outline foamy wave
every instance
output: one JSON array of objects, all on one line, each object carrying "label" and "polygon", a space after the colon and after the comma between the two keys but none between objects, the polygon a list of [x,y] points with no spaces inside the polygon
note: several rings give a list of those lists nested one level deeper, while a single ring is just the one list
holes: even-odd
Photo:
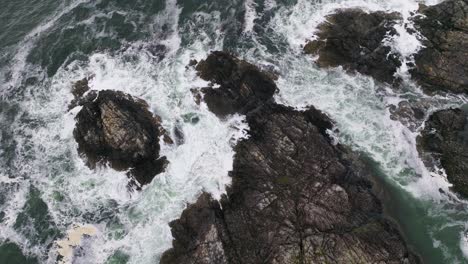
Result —
[{"label": "foamy wave", "polygon": [[245,10],[244,27],[244,32],[252,32],[255,23],[255,19],[257,18],[257,13],[255,9],[256,5],[254,1],[252,0],[245,0],[244,5]]}]

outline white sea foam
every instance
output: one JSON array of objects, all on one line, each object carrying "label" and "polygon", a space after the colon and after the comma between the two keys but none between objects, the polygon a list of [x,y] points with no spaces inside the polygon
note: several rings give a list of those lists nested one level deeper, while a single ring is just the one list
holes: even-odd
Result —
[{"label": "white sea foam", "polygon": [[466,259],[467,258],[468,260],[468,235],[465,230],[465,232],[460,232],[460,247]]},{"label": "white sea foam", "polygon": [[256,2],[255,4],[254,0],[245,0],[244,3],[245,14],[244,23],[244,32],[251,32],[253,29],[255,22],[256,17],[257,19],[257,13],[255,9],[256,7]]},{"label": "white sea foam", "polygon": [[274,0],[265,0],[264,4],[265,6],[265,11],[269,11],[277,7],[278,5],[276,1]]}]

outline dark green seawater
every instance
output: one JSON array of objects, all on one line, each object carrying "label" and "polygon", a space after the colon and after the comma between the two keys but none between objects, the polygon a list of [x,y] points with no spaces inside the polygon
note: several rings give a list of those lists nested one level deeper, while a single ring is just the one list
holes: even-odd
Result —
[{"label": "dark green seawater", "polygon": [[[374,171],[376,189],[384,203],[387,216],[395,221],[413,251],[420,255],[425,263],[466,263],[468,217],[467,204],[451,193],[442,177],[424,167],[415,148],[415,134],[388,117],[388,107],[396,97],[415,100],[424,96],[410,83],[404,94],[392,94],[365,77],[347,75],[338,69],[328,70],[318,69],[310,58],[304,58],[300,46],[313,35],[313,30],[333,8],[358,6],[374,10],[409,12],[417,8],[416,0],[335,0],[66,0],[60,1],[38,0],[2,0],[0,7],[0,263],[119,263],[158,263],[161,254],[171,246],[172,239],[168,223],[179,216],[187,203],[193,202],[203,189],[219,196],[229,182],[228,172],[232,165],[231,139],[238,137],[243,124],[240,116],[221,122],[205,109],[197,106],[190,95],[190,88],[202,85],[192,70],[185,67],[191,59],[203,59],[211,50],[226,50],[279,74],[277,102],[299,107],[312,104],[326,112],[337,122],[338,140],[365,155]],[[126,187],[127,179],[124,174],[105,168],[89,170],[78,155],[72,133],[76,111],[68,111],[68,104],[71,100],[70,87],[74,81],[92,76],[92,89],[117,89],[145,99],[153,111],[162,117],[165,128],[171,132],[176,126],[183,130],[186,143],[178,148],[166,146],[162,150],[171,162],[167,171],[141,192],[129,193]],[[81,228],[90,228],[94,230],[89,236],[82,236],[79,247],[59,247],[59,243]],[[467,100],[454,97],[440,98],[433,98],[434,109],[461,105]]]}]

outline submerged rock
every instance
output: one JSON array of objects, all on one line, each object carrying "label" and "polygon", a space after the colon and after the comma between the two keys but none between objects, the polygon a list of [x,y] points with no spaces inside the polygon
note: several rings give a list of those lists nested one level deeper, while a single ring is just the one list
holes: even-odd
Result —
[{"label": "submerged rock", "polygon": [[41,197],[40,191],[33,186],[31,186],[24,205],[22,209],[18,214],[13,227],[21,235],[33,243],[49,246],[55,239],[61,235],[59,229],[54,221],[53,217],[50,213],[49,208],[45,201]]},{"label": "submerged rock", "polygon": [[163,171],[167,162],[166,158],[159,156],[160,147],[159,138],[163,135],[160,118],[152,114],[148,109],[148,105],[144,101],[118,91],[104,90],[99,92],[91,91],[78,101],[82,108],[76,116],[76,124],[74,135],[79,147],[79,152],[84,154],[87,158],[87,163],[92,169],[99,163],[107,163],[116,170],[130,170],[129,175],[136,179],[141,185],[149,183],[155,176]]},{"label": "submerged rock", "polygon": [[218,88],[210,87],[202,88],[203,98],[210,110],[217,115],[221,117],[236,113],[244,114],[254,109],[271,100],[274,94],[277,90],[276,84],[271,79],[268,74],[263,72],[257,67],[242,60],[240,60],[225,52],[215,51],[209,55],[207,59],[200,62],[196,67],[201,78],[212,83],[219,86]]},{"label": "submerged rock", "polygon": [[377,12],[367,13],[358,9],[343,9],[327,17],[327,21],[319,25],[317,35],[318,39],[308,42],[304,48],[306,54],[318,55],[317,63],[321,67],[332,67],[343,66],[344,69],[350,71],[356,71],[362,74],[369,75],[382,82],[393,83],[395,79],[394,75],[397,69],[402,64],[397,56],[391,53],[391,48],[382,44],[385,37],[395,35],[396,31],[393,27],[400,18],[400,14],[394,13]]},{"label": "submerged rock", "polygon": [[415,57],[415,67],[411,72],[412,76],[421,84],[426,91],[430,92],[441,91],[459,93],[468,93],[468,0],[447,0],[437,5],[421,8],[420,12],[424,15],[415,19],[415,25],[424,37],[423,42],[424,47]]},{"label": "submerged rock", "polygon": [[21,250],[21,248],[17,245],[7,240],[7,241],[0,245],[0,263],[11,264],[35,264],[39,263],[36,258],[25,256]]},{"label": "submerged rock", "polygon": [[432,114],[426,122],[423,130],[417,140],[419,150],[426,164],[431,167],[435,165],[440,166],[445,169],[449,182],[453,184],[453,189],[468,198],[468,112],[460,109],[447,109],[438,111]]},{"label": "submerged rock", "polygon": [[[325,263],[417,263],[417,259],[409,252],[398,230],[383,216],[381,203],[372,192],[369,170],[360,160],[358,156],[343,146],[334,144],[326,131],[333,128],[332,121],[324,114],[312,107],[305,111],[299,111],[275,103],[271,100],[260,105],[246,113],[246,119],[250,127],[249,138],[241,141],[235,146],[231,186],[227,188],[227,193],[218,203],[209,194],[203,193],[196,203],[189,206],[178,219],[170,223],[174,239],[172,248],[163,254],[160,264],[189,263]],[[240,104],[237,111],[245,113],[245,107]],[[218,68],[218,72],[224,72],[224,68]],[[223,101],[222,94],[218,100]]]}]

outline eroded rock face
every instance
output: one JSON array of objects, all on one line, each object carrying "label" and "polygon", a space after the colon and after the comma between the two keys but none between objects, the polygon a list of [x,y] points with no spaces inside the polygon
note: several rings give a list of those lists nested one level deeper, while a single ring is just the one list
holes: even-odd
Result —
[{"label": "eroded rock face", "polygon": [[146,102],[132,97],[119,91],[104,90],[99,92],[91,91],[84,97],[79,99],[77,103],[83,107],[76,117],[76,124],[74,135],[79,147],[79,151],[86,156],[88,165],[93,169],[99,163],[108,163],[117,170],[130,170],[129,174],[137,180],[141,185],[149,183],[159,173],[163,171],[167,161],[165,157],[159,157],[159,138],[162,134],[161,130],[160,119],[149,111]]},{"label": "eroded rock face", "polygon": [[453,185],[453,189],[468,198],[468,111],[459,109],[448,109],[438,111],[432,114],[426,122],[425,127],[418,139],[418,148],[425,162],[429,166],[438,165],[445,169],[448,179]]},{"label": "eroded rock face", "polygon": [[230,114],[239,113],[244,114],[254,109],[271,100],[277,89],[276,85],[267,74],[261,71],[255,66],[244,61],[240,60],[225,52],[215,51],[209,55],[207,59],[200,62],[196,67],[201,78],[219,86],[218,88],[208,87],[201,89],[205,101],[211,111],[220,117],[224,117]]},{"label": "eroded rock face", "polygon": [[395,82],[394,74],[401,63],[398,57],[391,53],[391,48],[382,44],[386,36],[391,36],[397,34],[393,27],[400,18],[399,14],[379,12],[367,13],[358,9],[343,9],[327,17],[327,21],[319,26],[317,35],[318,39],[309,42],[304,48],[304,52],[307,54],[319,55],[317,62],[320,67],[332,67],[343,66],[344,69],[350,71],[356,71],[362,74],[369,75],[382,82],[393,83]]},{"label": "eroded rock face", "polygon": [[420,11],[424,16],[415,20],[415,24],[424,37],[423,44],[426,47],[420,51],[415,57],[416,66],[411,72],[414,78],[429,92],[442,91],[458,93],[468,93],[468,0],[447,0],[437,5],[429,7],[423,7]]},{"label": "eroded rock face", "polygon": [[[340,145],[334,145],[327,132],[334,125],[326,115],[312,107],[306,111],[298,111],[270,101],[245,113],[250,129],[250,137],[239,142],[235,147],[233,169],[230,173],[232,184],[221,201],[214,201],[209,194],[202,194],[196,203],[184,210],[180,219],[170,223],[174,239],[172,248],[163,254],[160,264],[179,263],[189,264],[228,263],[382,263],[417,263],[417,259],[409,253],[398,231],[382,215],[382,207],[376,196],[372,194],[369,170],[357,155]],[[216,68],[221,72],[225,69]]]}]

